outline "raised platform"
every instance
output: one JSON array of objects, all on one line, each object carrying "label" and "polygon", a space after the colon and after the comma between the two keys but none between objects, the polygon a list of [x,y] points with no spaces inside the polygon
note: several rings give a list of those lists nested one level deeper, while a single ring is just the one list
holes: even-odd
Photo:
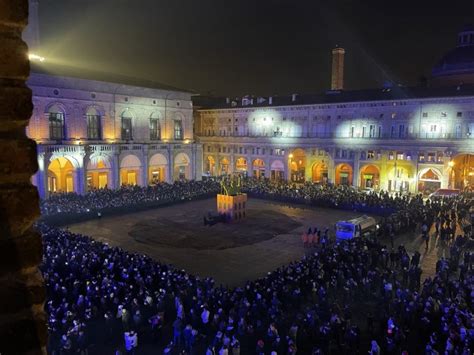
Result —
[{"label": "raised platform", "polygon": [[217,194],[217,210],[220,215],[226,215],[226,220],[232,222],[239,221],[246,217],[247,194],[243,193],[235,195],[231,195]]}]

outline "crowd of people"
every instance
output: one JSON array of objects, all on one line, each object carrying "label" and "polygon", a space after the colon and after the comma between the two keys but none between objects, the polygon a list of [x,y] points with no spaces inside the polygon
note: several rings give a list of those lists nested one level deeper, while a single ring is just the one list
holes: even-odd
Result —
[{"label": "crowd of people", "polygon": [[191,199],[219,191],[219,184],[214,180],[198,181],[177,181],[172,184],[165,183],[161,183],[145,187],[128,185],[124,185],[117,189],[94,189],[82,195],[75,193],[54,193],[48,199],[41,200],[40,205],[41,212],[43,216],[48,216],[60,214],[79,214],[111,208],[131,207],[148,203],[165,202],[172,202]]},{"label": "crowd of people", "polygon": [[[401,230],[417,227],[430,240],[430,231],[449,246],[449,257],[440,259],[436,265],[436,274],[422,282],[421,255],[408,253],[404,247],[386,247],[375,239],[358,238],[340,243],[319,243],[301,260],[275,270],[263,278],[233,289],[217,286],[212,279],[197,277],[139,254],[132,254],[84,236],[42,224],[37,226],[44,239],[44,259],[42,267],[48,294],[46,307],[50,332],[48,351],[53,354],[86,353],[90,350],[108,349],[137,354],[147,349],[172,354],[315,354],[342,353],[398,354],[402,352],[430,354],[471,354],[474,344],[474,255],[467,246],[470,235],[456,229],[468,208],[468,202],[462,199],[425,201],[419,196],[394,196],[384,193],[362,193],[347,187],[320,186],[307,184],[296,187],[289,184],[249,179],[244,182],[243,191],[264,197],[272,196],[291,201],[301,200],[329,207],[359,209],[381,206],[390,213],[382,213],[381,234],[392,237]],[[48,202],[46,211],[54,212],[65,208],[75,212],[105,206],[115,206],[150,201],[151,197],[177,200],[219,190],[217,182],[162,184],[152,188],[125,187],[118,191],[100,190],[84,196],[67,195],[55,196]],[[69,201],[76,201],[70,208]]]}]

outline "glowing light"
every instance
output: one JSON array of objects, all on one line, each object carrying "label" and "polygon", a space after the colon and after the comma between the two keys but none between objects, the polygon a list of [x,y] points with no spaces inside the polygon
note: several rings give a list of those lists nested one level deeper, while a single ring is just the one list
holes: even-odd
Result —
[{"label": "glowing light", "polygon": [[188,140],[187,138],[184,142],[185,144],[189,144],[190,142],[189,138]]},{"label": "glowing light", "polygon": [[290,160],[291,159],[293,158],[293,154],[290,153],[289,156]]},{"label": "glowing light", "polygon": [[44,62],[45,60],[45,58],[36,54],[32,53],[31,52],[28,56],[29,60],[31,61],[35,61]]},{"label": "glowing light", "polygon": [[455,164],[454,161],[449,161],[448,164],[448,166],[452,168]]}]

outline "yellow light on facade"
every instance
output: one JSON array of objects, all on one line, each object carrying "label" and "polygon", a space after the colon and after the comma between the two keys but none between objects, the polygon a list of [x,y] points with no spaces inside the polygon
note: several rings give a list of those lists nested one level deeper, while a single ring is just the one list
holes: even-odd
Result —
[{"label": "yellow light on facade", "polygon": [[448,164],[448,166],[452,168],[455,164],[454,161],[449,161]]},{"label": "yellow light on facade", "polygon": [[31,61],[35,61],[44,62],[45,60],[45,58],[36,54],[32,53],[31,52],[28,56],[29,60]]},{"label": "yellow light on facade", "polygon": [[189,144],[190,142],[189,138],[188,140],[187,138],[184,142],[185,144]]},{"label": "yellow light on facade", "polygon": [[291,159],[293,158],[293,154],[290,153],[289,156],[290,160]]}]

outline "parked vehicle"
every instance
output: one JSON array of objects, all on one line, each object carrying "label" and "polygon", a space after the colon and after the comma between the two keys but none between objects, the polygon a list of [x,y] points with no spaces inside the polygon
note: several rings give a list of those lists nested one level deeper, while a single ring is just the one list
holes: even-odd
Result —
[{"label": "parked vehicle", "polygon": [[460,190],[458,189],[449,189],[442,188],[438,189],[429,195],[429,199],[443,198],[447,197],[449,198],[456,197],[460,195]]},{"label": "parked vehicle", "polygon": [[372,217],[364,215],[348,221],[340,221],[336,223],[336,239],[337,241],[350,239],[364,236],[365,235],[375,233],[377,228],[377,224],[376,220]]}]

